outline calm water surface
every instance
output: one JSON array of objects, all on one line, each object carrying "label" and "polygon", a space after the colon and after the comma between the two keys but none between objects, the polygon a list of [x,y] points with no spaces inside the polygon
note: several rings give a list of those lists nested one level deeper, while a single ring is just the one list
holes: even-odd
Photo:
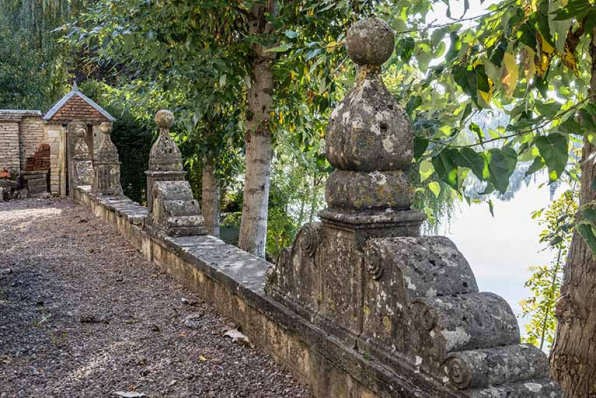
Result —
[{"label": "calm water surface", "polygon": [[[528,186],[522,186],[511,201],[495,201],[495,218],[491,217],[487,203],[469,206],[465,203],[460,205],[453,218],[450,226],[444,227],[441,233],[450,237],[467,259],[475,273],[480,290],[493,292],[500,295],[508,301],[517,315],[521,312],[519,302],[530,295],[529,289],[525,288],[524,284],[531,274],[528,266],[549,264],[553,257],[553,253],[541,250],[545,247],[539,243],[539,234],[542,229],[531,217],[532,212],[547,206],[550,201],[549,187],[539,188],[539,184],[532,183]],[[560,189],[556,193],[557,197],[564,190]],[[522,326],[524,321],[520,319]]]}]

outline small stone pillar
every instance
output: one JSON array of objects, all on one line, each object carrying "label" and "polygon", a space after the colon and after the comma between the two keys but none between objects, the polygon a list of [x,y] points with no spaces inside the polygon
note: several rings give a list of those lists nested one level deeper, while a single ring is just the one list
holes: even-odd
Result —
[{"label": "small stone pillar", "polygon": [[173,113],[167,110],[159,110],[155,117],[155,121],[160,130],[159,135],[150,152],[149,169],[146,173],[147,177],[147,199],[149,214],[147,220],[147,226],[156,232],[163,233],[169,236],[185,236],[206,234],[203,217],[198,203],[193,197],[190,185],[185,179],[186,173],[183,169],[181,153],[170,134],[170,129],[174,122]]},{"label": "small stone pillar", "polygon": [[108,122],[102,122],[99,128],[103,136],[99,149],[96,154],[92,192],[97,195],[105,195],[118,196],[123,194],[120,179],[120,163],[117,149],[113,143],[110,134],[112,130],[112,124]]},{"label": "small stone pillar", "polygon": [[292,246],[283,250],[275,266],[269,270],[266,287],[267,294],[343,343],[347,350],[356,350],[415,387],[407,393],[396,392],[396,396],[418,396],[420,391],[434,397],[560,397],[559,387],[548,378],[548,362],[546,356],[534,346],[520,345],[520,334],[516,318],[508,303],[495,294],[480,292],[470,265],[450,240],[444,237],[420,237],[420,226],[426,216],[410,208],[414,194],[406,175],[414,154],[413,128],[406,114],[384,85],[381,75],[381,65],[393,54],[394,36],[388,24],[373,17],[354,24],[347,33],[348,56],[361,67],[355,85],[331,115],[326,134],[327,158],[336,168],[326,182],[327,209],[320,213],[321,223],[309,223],[301,228]]},{"label": "small stone pillar", "polygon": [[69,142],[72,147],[69,151],[71,168],[70,166],[70,179],[71,187],[87,185],[92,185],[94,176],[93,164],[89,147],[87,141],[87,136],[88,132],[85,123],[79,122],[68,123],[67,131],[68,129]]}]

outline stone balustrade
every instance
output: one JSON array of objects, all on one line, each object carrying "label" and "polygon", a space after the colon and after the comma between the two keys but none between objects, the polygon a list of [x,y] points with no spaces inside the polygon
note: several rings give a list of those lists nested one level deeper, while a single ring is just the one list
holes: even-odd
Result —
[{"label": "stone balustrade", "polygon": [[[472,269],[453,243],[445,237],[420,237],[420,226],[426,217],[411,208],[413,191],[405,175],[413,156],[413,131],[407,115],[383,85],[380,66],[392,55],[395,38],[386,22],[373,18],[356,23],[347,34],[348,56],[361,67],[356,84],[332,114],[327,133],[327,159],[338,169],[329,177],[326,187],[327,209],[320,213],[321,222],[303,225],[292,246],[283,250],[275,266],[204,233],[204,222],[183,171],[181,154],[169,133],[175,117],[168,111],[158,111],[155,120],[161,132],[151,151],[147,182],[148,209],[121,195],[99,195],[100,189],[80,186],[74,188],[74,201],[91,208],[95,214],[113,225],[149,259],[194,288],[219,311],[233,319],[250,339],[308,384],[316,397],[497,398],[562,397],[558,386],[548,378],[548,360],[536,347],[520,344],[519,326],[509,305],[498,295],[479,291]],[[105,156],[116,166],[118,160],[111,148]]]}]

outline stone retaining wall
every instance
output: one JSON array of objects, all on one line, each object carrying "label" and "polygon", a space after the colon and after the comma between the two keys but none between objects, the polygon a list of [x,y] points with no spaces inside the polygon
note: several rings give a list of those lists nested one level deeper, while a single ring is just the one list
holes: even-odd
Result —
[{"label": "stone retaining wall", "polygon": [[91,193],[91,187],[83,186],[74,189],[74,203],[88,207],[94,214],[113,226],[148,259],[176,277],[181,282],[197,290],[205,301],[209,302],[222,314],[232,318],[255,345],[271,354],[276,361],[284,365],[303,382],[309,384],[316,397],[397,397],[404,398],[459,397],[464,396],[433,381],[418,369],[412,368],[400,375],[396,374],[389,368],[347,348],[334,338],[265,295],[264,289],[267,269],[272,265],[210,235],[178,237],[159,237],[147,230],[144,223],[149,210],[125,197],[96,196]]}]

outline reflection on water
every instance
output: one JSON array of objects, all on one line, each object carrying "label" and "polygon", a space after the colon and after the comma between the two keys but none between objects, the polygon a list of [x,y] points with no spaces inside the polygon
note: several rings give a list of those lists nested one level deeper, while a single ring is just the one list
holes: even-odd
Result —
[{"label": "reflection on water", "polygon": [[523,285],[532,273],[527,268],[532,265],[549,264],[553,257],[551,252],[541,250],[545,247],[538,242],[541,229],[536,220],[531,220],[531,213],[546,206],[564,190],[559,188],[554,193],[552,187],[539,185],[545,179],[540,176],[535,180],[518,185],[519,189],[512,201],[509,194],[503,200],[493,199],[495,205],[493,218],[486,203],[469,206],[465,203],[460,204],[452,219],[451,225],[439,232],[450,237],[468,260],[476,276],[481,291],[491,291],[505,298],[510,304],[517,315],[521,313],[519,301],[530,296],[529,290]]}]

